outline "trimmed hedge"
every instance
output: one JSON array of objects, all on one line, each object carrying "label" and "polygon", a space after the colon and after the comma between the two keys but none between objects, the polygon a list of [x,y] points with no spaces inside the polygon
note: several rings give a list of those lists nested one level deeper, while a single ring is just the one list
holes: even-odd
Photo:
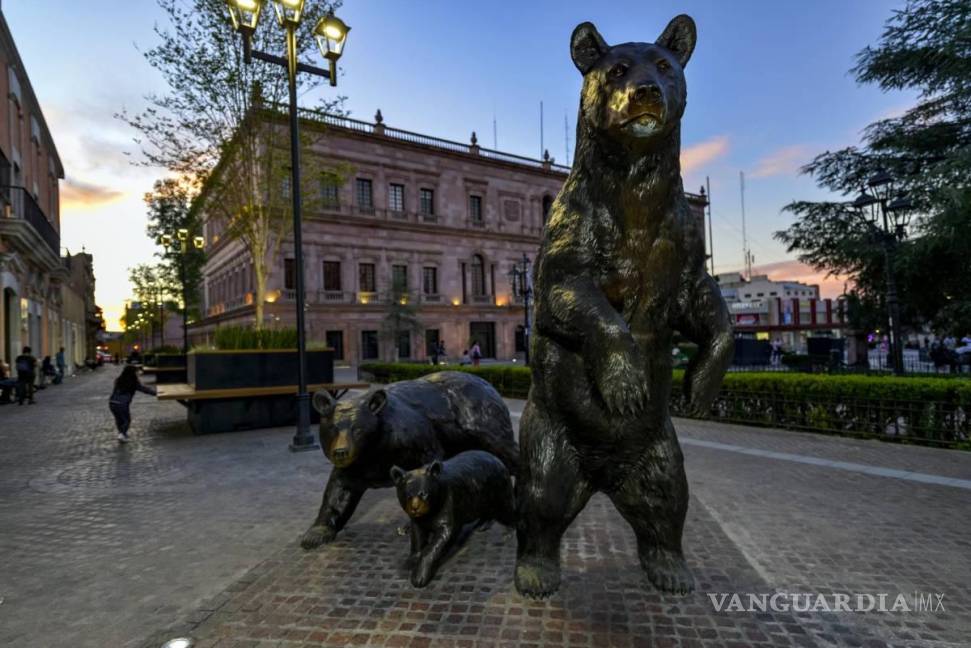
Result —
[{"label": "trimmed hedge", "polygon": [[[736,372],[727,374],[708,418],[739,423],[959,447],[971,449],[971,380],[956,380],[947,378],[809,374],[776,372]],[[476,368],[465,366],[436,367],[429,365],[394,363],[364,363],[359,370],[381,383],[411,379],[441,370],[465,371],[479,376],[493,384],[502,395],[515,398],[526,398],[530,383],[530,370],[526,367],[489,365]],[[674,370],[670,411],[674,415],[682,415],[686,409],[682,392],[683,371]]]}]

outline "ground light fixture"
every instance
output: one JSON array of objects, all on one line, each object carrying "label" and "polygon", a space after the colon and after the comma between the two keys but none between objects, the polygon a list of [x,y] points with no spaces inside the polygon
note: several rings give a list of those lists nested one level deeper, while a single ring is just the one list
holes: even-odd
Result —
[{"label": "ground light fixture", "polygon": [[179,637],[168,640],[159,648],[191,648],[194,646],[194,642],[191,638],[183,637]]},{"label": "ground light fixture", "polygon": [[337,74],[336,64],[344,48],[349,27],[330,13],[315,25],[314,35],[329,66],[329,71],[299,61],[297,31],[304,16],[305,0],[272,0],[277,17],[286,37],[286,58],[265,52],[253,50],[252,44],[262,4],[261,0],[226,0],[234,29],[241,35],[244,59],[248,65],[254,59],[286,69],[288,84],[291,163],[290,168],[290,194],[292,202],[295,285],[295,314],[297,334],[298,373],[297,380],[297,426],[289,448],[294,451],[309,450],[319,447],[310,429],[310,396],[307,390],[304,275],[302,245],[302,206],[300,172],[300,146],[297,98],[297,73],[302,72],[327,79],[331,86],[336,86]]}]

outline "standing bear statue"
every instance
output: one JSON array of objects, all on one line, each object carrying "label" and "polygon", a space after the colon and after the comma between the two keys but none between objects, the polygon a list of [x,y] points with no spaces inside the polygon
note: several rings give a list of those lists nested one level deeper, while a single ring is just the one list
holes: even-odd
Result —
[{"label": "standing bear statue", "polygon": [[685,199],[680,172],[680,121],[686,105],[685,67],[696,43],[694,20],[684,14],[673,19],[655,43],[626,43],[609,47],[592,23],[580,24],[571,35],[571,58],[583,76],[574,166],[552,207],[535,270],[536,328],[532,341],[532,384],[520,427],[520,469],[517,483],[518,549],[515,582],[520,593],[532,597],[547,597],[560,587],[560,539],[594,492],[604,492],[635,532],[640,563],[652,583],[663,592],[686,593],[694,586],[682,552],[682,531],[689,500],[682,453],[667,409],[672,380],[673,332],[677,331],[700,347],[684,377],[684,389],[692,412],[705,412],[710,406],[734,352],[731,320],[716,283],[706,272],[703,227]]},{"label": "standing bear statue", "polygon": [[512,475],[517,473],[518,455],[508,409],[500,396],[488,382],[471,374],[459,372],[439,372],[418,379],[398,382],[369,392],[354,400],[338,403],[324,390],[313,396],[313,404],[320,414],[320,444],[325,455],[334,466],[327,483],[317,518],[301,539],[302,548],[310,549],[331,541],[346,524],[367,489],[392,487],[391,468],[396,465],[406,470],[416,469],[435,460],[445,460],[467,450],[483,450],[499,458]]}]

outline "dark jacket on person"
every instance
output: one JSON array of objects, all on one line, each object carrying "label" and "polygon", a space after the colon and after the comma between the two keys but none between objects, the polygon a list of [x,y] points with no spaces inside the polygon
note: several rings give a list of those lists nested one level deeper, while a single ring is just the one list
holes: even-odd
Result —
[{"label": "dark jacket on person", "polygon": [[37,360],[34,356],[27,354],[20,354],[15,361],[15,366],[18,376],[19,377],[28,378],[28,377],[32,378],[36,374]]},{"label": "dark jacket on person", "polygon": [[135,394],[136,390],[149,395],[156,395],[156,389],[151,386],[147,386],[140,383],[136,383],[135,390],[128,392],[120,389],[116,386],[113,390],[109,402],[110,404],[124,406],[129,406]]}]

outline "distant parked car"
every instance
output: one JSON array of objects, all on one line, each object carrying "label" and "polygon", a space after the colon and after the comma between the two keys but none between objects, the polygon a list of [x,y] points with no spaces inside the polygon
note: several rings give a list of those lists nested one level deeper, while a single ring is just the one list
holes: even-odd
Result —
[{"label": "distant parked car", "polygon": [[109,363],[113,360],[113,355],[108,351],[99,349],[96,353],[96,360],[97,364]]}]

